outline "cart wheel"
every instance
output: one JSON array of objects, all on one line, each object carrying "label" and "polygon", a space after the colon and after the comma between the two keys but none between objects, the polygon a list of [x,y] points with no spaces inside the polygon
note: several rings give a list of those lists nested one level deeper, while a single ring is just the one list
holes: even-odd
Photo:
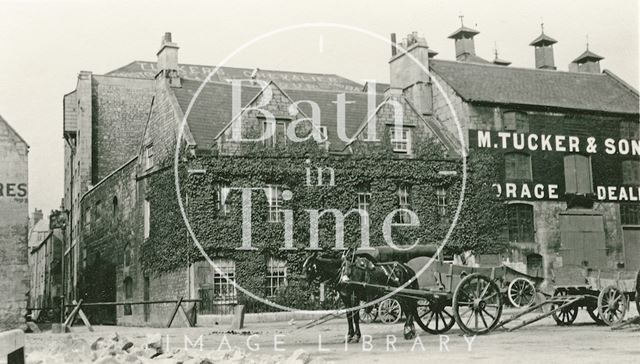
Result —
[{"label": "cart wheel", "polygon": [[[366,307],[359,310],[359,314],[360,320],[361,321],[365,323],[371,323],[375,321],[378,315],[378,309],[377,305],[371,305]],[[362,305],[363,303],[364,302],[359,303]]]},{"label": "cart wheel", "polygon": [[510,302],[513,306],[517,308],[528,307],[534,304],[535,300],[536,290],[534,284],[530,280],[523,277],[518,277],[509,283],[508,290],[508,297]]},{"label": "cart wheel", "polygon": [[383,301],[379,304],[378,311],[378,315],[381,321],[386,324],[393,324],[399,321],[401,317],[401,306],[398,300],[390,298]]},{"label": "cart wheel", "polygon": [[587,296],[585,308],[587,312],[593,321],[598,325],[603,325],[604,323],[598,311],[597,298],[591,296]]},{"label": "cart wheel", "polygon": [[447,307],[446,302],[442,300],[430,300],[425,299],[416,301],[416,323],[426,332],[433,334],[440,334],[449,331],[455,323],[455,318],[451,312],[451,308]]},{"label": "cart wheel", "polygon": [[491,280],[487,277],[477,273],[472,273],[461,280],[454,291],[453,300],[453,313],[457,324],[465,333],[473,335],[484,334],[490,332],[499,322],[502,311],[502,300],[500,290],[496,283]]},{"label": "cart wheel", "polygon": [[604,288],[600,293],[598,297],[598,312],[603,321],[608,325],[611,326],[622,321],[626,312],[627,306],[626,298],[623,292],[615,286],[611,285]]},{"label": "cart wheel", "polygon": [[[576,320],[578,312],[578,308],[577,305],[572,305],[563,309],[552,314],[553,319],[555,320],[557,325],[562,326],[567,326],[572,324]],[[567,296],[568,292],[564,289],[557,289],[554,293],[554,297],[561,296]],[[551,307],[552,310],[562,305],[560,304],[554,304]]]}]

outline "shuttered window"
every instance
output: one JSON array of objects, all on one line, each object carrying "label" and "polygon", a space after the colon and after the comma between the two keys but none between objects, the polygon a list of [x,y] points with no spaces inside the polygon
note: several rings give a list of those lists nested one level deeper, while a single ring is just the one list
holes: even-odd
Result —
[{"label": "shuttered window", "polygon": [[522,153],[506,153],[505,156],[505,175],[506,179],[511,180],[532,180],[531,163],[531,159],[529,155]]},{"label": "shuttered window", "polygon": [[518,112],[508,111],[503,113],[504,129],[508,131],[514,131],[520,133],[529,133],[529,124],[526,113]]},{"label": "shuttered window", "polygon": [[593,192],[592,184],[591,165],[590,157],[577,154],[572,154],[564,156],[565,191],[565,193],[576,194],[587,194]]}]

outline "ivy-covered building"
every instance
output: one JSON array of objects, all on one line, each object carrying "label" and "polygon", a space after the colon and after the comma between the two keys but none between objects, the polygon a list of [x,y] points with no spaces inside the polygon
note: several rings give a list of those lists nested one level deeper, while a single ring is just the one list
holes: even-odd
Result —
[{"label": "ivy-covered building", "polygon": [[[473,38],[479,32],[463,27],[450,36],[456,44],[457,61],[435,60],[436,53],[415,32],[392,47],[389,85],[360,84],[335,75],[240,69],[222,67],[203,84],[213,67],[178,64],[178,47],[167,33],[163,39],[157,62],[135,62],[103,76],[81,73],[89,79],[65,98],[65,133],[69,142],[65,201],[76,222],[71,243],[75,248],[79,295],[89,301],[152,301],[177,298],[200,298],[199,314],[222,313],[246,297],[205,260],[193,237],[222,273],[255,294],[295,308],[310,307],[308,288],[300,284],[301,264],[311,248],[332,249],[361,243],[406,245],[439,242],[447,236],[459,202],[465,157],[468,175],[460,216],[448,239],[447,253],[497,254],[529,273],[541,272],[542,262],[619,265],[628,257],[626,220],[633,218],[637,203],[597,199],[597,186],[633,185],[639,156],[632,153],[638,127],[638,93],[609,72],[587,73],[596,67],[577,59],[577,72],[556,72],[548,39],[535,48],[538,69],[512,68],[503,60],[486,61],[475,54]],[[545,141],[543,134],[582,138],[615,139],[624,130],[630,133],[628,155],[589,153],[589,178],[594,180],[590,191],[585,190],[582,153],[566,154],[559,149],[523,151],[520,145],[502,148],[503,131]],[[172,305],[126,305],[93,313],[102,319],[135,325],[165,324]],[[607,249],[604,260],[584,259],[587,239],[599,239]],[[600,220],[601,232],[573,226],[594,228]],[[77,172],[83,164],[89,171]]]}]

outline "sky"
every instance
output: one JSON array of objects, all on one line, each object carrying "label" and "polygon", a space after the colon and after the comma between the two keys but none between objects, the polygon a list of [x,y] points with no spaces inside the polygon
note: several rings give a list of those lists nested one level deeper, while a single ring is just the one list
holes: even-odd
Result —
[{"label": "sky", "polygon": [[[555,60],[559,70],[567,70],[567,65],[585,50],[587,40],[592,51],[604,57],[602,67],[612,71],[637,89],[639,82],[638,0],[593,0],[571,1],[545,0],[522,1],[506,0],[421,0],[417,1],[327,0],[286,1],[278,0],[245,1],[241,0],[211,1],[0,1],[0,113],[30,145],[29,163],[30,209],[41,208],[46,213],[59,206],[63,193],[63,179],[62,96],[75,89],[78,72],[82,70],[103,74],[135,60],[155,61],[162,33],[172,32],[174,41],[180,45],[179,63],[217,65],[240,46],[272,30],[301,23],[339,23],[367,30],[387,38],[394,31],[400,38],[415,30],[439,53],[439,59],[455,59],[453,41],[446,37],[460,26],[460,14],[465,25],[481,31],[475,39],[476,54],[491,60],[497,46],[500,58],[510,60],[514,67],[534,67],[533,49],[527,45],[540,34],[540,23],[544,23],[545,33],[559,41],[555,46]],[[230,59],[226,66],[311,72],[334,73],[361,82],[372,79],[388,83],[389,44],[363,33],[328,27],[317,27],[279,33],[254,43]]]}]

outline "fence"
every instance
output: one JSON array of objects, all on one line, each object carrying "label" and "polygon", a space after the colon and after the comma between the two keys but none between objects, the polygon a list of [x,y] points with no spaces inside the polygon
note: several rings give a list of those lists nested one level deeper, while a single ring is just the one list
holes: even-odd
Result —
[{"label": "fence", "polygon": [[[291,281],[285,286],[280,287],[274,291],[271,286],[261,286],[251,291],[260,297],[281,305],[298,309],[312,310],[323,309],[334,309],[339,307],[341,303],[337,301],[337,296],[332,294],[328,294],[326,299],[321,302],[317,293],[314,294],[306,283],[295,281]],[[236,305],[241,304],[245,306],[245,313],[252,313],[278,312],[283,310],[239,292],[230,291],[220,292],[214,288],[207,287],[198,289],[198,296],[200,303],[198,310],[198,314],[211,315],[228,315],[233,314],[233,310]]]}]

